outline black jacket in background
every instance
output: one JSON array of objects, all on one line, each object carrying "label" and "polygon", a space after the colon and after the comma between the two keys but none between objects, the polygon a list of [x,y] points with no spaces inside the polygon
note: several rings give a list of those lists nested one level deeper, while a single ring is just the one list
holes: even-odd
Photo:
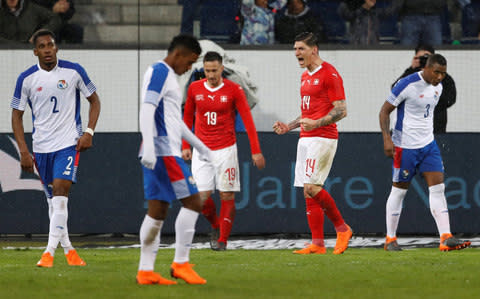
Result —
[{"label": "black jacket in background", "polygon": [[[451,107],[456,101],[456,88],[455,83],[452,77],[447,73],[446,76],[442,82],[443,88],[439,101],[434,110],[434,133],[446,133],[447,117],[447,108]],[[417,68],[413,69],[409,66],[404,72],[392,85],[392,88],[400,79],[405,77],[421,70],[421,68]]]},{"label": "black jacket in background", "polygon": [[323,22],[319,18],[314,16],[314,15],[308,6],[306,6],[303,12],[296,16],[288,14],[288,10],[284,11],[286,13],[279,15],[275,21],[275,38],[279,43],[286,44],[293,44],[296,35],[303,32],[310,32],[314,33],[317,37],[320,43],[324,43],[328,41],[325,32]]}]

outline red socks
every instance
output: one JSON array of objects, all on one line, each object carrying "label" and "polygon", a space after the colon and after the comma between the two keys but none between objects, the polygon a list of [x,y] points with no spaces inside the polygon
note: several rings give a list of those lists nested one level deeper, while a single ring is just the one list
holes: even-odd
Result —
[{"label": "red socks", "polygon": [[337,232],[343,232],[348,230],[348,228],[335,203],[335,202],[328,192],[323,188],[313,199],[317,201],[323,209],[325,213],[330,220],[334,225]]},{"label": "red socks", "polygon": [[206,218],[214,229],[219,227],[218,220],[216,212],[216,207],[214,202],[211,197],[207,197],[209,198],[204,202],[202,213]]},{"label": "red socks", "polygon": [[221,200],[221,205],[219,221],[220,229],[220,236],[218,240],[219,242],[223,242],[227,243],[227,241],[231,231],[235,215],[235,202],[232,198],[232,200]]},{"label": "red socks", "polygon": [[324,247],[324,212],[322,208],[316,200],[312,198],[306,198],[306,211],[308,223],[311,231],[312,237],[312,243],[318,246]]}]

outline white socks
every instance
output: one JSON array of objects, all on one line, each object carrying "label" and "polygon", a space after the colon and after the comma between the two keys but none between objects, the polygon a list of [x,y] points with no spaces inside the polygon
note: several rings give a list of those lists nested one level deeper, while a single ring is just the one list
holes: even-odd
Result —
[{"label": "white socks", "polygon": [[451,233],[450,230],[449,217],[448,208],[444,192],[445,190],[445,186],[443,183],[429,187],[429,201],[431,213],[435,220],[440,236],[445,233]]},{"label": "white socks", "polygon": [[386,218],[387,236],[391,238],[395,237],[402,209],[403,200],[407,192],[407,189],[403,189],[392,186],[391,192],[388,198],[386,206]]},{"label": "white socks", "polygon": [[189,261],[189,253],[191,248],[195,230],[195,226],[199,213],[189,209],[182,207],[179,212],[176,219],[175,226],[176,237],[175,252],[174,262],[179,263],[184,263]]},{"label": "white socks", "polygon": [[50,219],[49,233],[49,237],[46,251],[44,252],[49,252],[53,256],[56,248],[57,248],[59,241],[64,235],[66,233],[67,221],[68,214],[67,205],[68,199],[64,196],[54,196],[52,199],[53,212]]},{"label": "white socks", "polygon": [[[67,254],[69,250],[73,250],[74,249],[69,238],[68,229],[68,199],[67,197],[66,204],[67,207],[66,212],[66,216],[65,233],[60,239],[60,243],[64,250],[64,253]],[[53,213],[53,209],[52,198],[47,198],[49,217],[50,221],[51,220]]]},{"label": "white socks", "polygon": [[145,217],[140,229],[141,255],[140,254],[139,270],[146,271],[153,271],[157,253],[160,242],[160,235],[161,229],[163,225],[163,220],[157,220],[151,217],[147,214]]}]

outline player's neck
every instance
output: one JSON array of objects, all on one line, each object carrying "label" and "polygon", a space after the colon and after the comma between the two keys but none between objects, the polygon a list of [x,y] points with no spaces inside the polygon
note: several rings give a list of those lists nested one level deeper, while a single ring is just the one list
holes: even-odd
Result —
[{"label": "player's neck", "polygon": [[211,84],[207,79],[207,83],[208,87],[213,89],[218,87],[219,86],[223,83],[223,79],[222,79],[218,80],[218,81],[216,85]]},{"label": "player's neck", "polygon": [[52,70],[53,69],[54,69],[57,64],[57,61],[50,63],[45,63],[39,62],[40,68],[43,70],[47,71],[47,72]]},{"label": "player's neck", "polygon": [[324,61],[320,58],[318,57],[314,59],[313,59],[311,63],[307,66],[308,71],[311,72],[315,71]]}]

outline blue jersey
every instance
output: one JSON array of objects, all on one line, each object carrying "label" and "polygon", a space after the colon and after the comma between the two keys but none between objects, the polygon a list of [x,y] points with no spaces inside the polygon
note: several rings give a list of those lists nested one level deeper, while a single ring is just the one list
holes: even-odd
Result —
[{"label": "blue jersey", "polygon": [[421,148],[429,144],[434,140],[433,129],[433,113],[442,92],[442,87],[441,83],[435,86],[426,82],[422,76],[422,72],[418,72],[401,79],[393,88],[390,95],[386,100],[391,104],[397,107],[397,117],[392,137],[394,145],[398,147],[410,149],[416,149]]},{"label": "blue jersey", "polygon": [[80,114],[80,92],[87,98],[96,90],[95,86],[90,80],[83,67],[78,64],[63,60],[58,60],[57,65],[50,71],[43,70],[38,64],[21,73],[17,80],[14,94],[11,103],[11,108],[24,111],[27,104],[31,107],[33,122],[33,152],[40,153],[50,153],[74,145],[82,134],[82,126]]}]

